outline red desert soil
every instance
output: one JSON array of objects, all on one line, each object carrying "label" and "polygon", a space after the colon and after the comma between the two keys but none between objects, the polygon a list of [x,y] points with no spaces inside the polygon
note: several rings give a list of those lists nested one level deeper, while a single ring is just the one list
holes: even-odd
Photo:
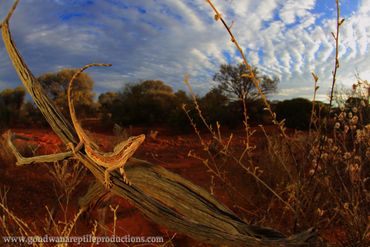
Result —
[{"label": "red desert soil", "polygon": [[[47,212],[45,207],[57,209],[60,218],[63,214],[58,204],[53,182],[53,178],[48,171],[48,167],[53,165],[36,164],[20,167],[10,165],[0,164],[0,187],[7,186],[10,190],[7,196],[7,202],[8,208],[27,223],[36,225],[36,229],[42,229]],[[160,165],[190,180],[206,189],[210,187],[210,178],[201,162],[188,156],[189,149],[195,150],[201,148],[195,135],[178,135],[174,136],[159,129],[158,137],[154,139],[147,133],[147,138],[134,156]],[[128,235],[135,236],[163,236],[166,241],[172,237],[174,233],[150,221],[128,202],[121,198],[114,197],[108,202],[112,205],[119,204],[116,236],[123,236]],[[43,154],[54,153],[65,148],[59,139],[50,129],[13,129],[12,131],[23,137],[29,137],[33,139],[26,142],[22,140],[17,140],[16,145],[21,150],[28,150],[28,155],[30,155],[29,147],[36,148],[36,154]],[[88,186],[95,178],[87,172],[87,176],[74,192],[69,206],[68,217],[71,221],[78,210],[78,198],[85,193]],[[171,242],[176,246],[208,246],[199,243],[181,234],[177,234]],[[78,221],[74,235],[80,235],[92,233],[93,225],[91,219]],[[112,147],[111,141],[116,138],[112,135],[98,133],[93,135],[103,148]],[[108,208],[105,213],[105,224],[112,229],[113,215]],[[101,209],[94,212],[91,218],[98,218],[103,213]],[[131,134],[145,133],[145,130],[135,129]],[[220,200],[225,199],[221,195]]]},{"label": "red desert soil", "polygon": [[[57,216],[62,219],[63,213],[57,202],[53,179],[48,170],[48,165],[35,164],[22,167],[0,164],[0,186],[10,188],[7,198],[9,209],[28,223],[36,225],[37,229],[42,229],[46,215],[46,206],[50,209],[55,208]],[[197,138],[194,134],[180,135],[175,135],[164,129],[159,129],[157,139],[150,138],[149,131],[144,129],[136,128],[130,131],[131,135],[145,133],[147,137],[144,143],[135,154],[135,157],[160,165],[188,179],[209,191],[211,184],[211,177],[202,163],[198,160],[188,157],[188,151],[193,150],[199,150],[201,147]],[[128,202],[122,198],[113,197],[108,201],[112,205],[119,205],[117,224],[116,235],[121,236],[129,235],[134,236],[163,236],[166,241],[172,237],[174,233],[150,221]],[[42,154],[52,153],[65,149],[57,136],[51,131],[47,129],[13,129],[17,134],[35,139],[25,144],[23,140],[15,143],[19,147],[32,146],[37,147],[36,154]],[[89,219],[78,220],[74,236],[91,233],[93,228],[92,219],[97,219],[106,213],[104,223],[112,229],[113,215],[109,208],[96,210]],[[84,194],[89,184],[94,181],[94,177],[87,172],[87,175],[79,186],[74,191],[69,206],[68,219],[72,220],[78,209],[78,198]],[[181,234],[177,234],[172,241],[175,246],[207,246]],[[214,188],[216,198],[231,208],[237,203],[230,198],[221,185]],[[118,139],[111,134],[103,133],[93,134],[99,144],[106,148],[112,146],[112,140]],[[242,131],[234,134],[236,143],[242,144]],[[264,145],[256,142],[264,134],[258,130],[253,140],[255,144]],[[238,180],[239,174],[235,174],[235,183],[242,183],[242,177]],[[247,185],[237,187],[246,189],[245,193],[248,193]],[[100,232],[100,235],[111,235],[111,233]],[[268,130],[273,133],[273,128]]]}]

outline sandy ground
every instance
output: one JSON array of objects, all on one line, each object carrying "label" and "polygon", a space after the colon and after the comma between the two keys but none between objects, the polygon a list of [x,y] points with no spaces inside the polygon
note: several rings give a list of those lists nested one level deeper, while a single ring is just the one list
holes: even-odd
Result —
[{"label": "sandy ground", "polygon": [[[252,195],[249,189],[251,185],[241,172],[240,168],[227,167],[226,171],[238,191],[247,197],[234,197],[232,192],[226,190],[224,185],[213,179],[201,161],[188,156],[190,149],[202,154],[201,146],[197,136],[192,133],[186,134],[175,134],[165,129],[151,129],[135,128],[128,131],[130,135],[146,134],[146,139],[142,146],[135,152],[135,157],[160,165],[184,177],[209,191],[213,191],[215,197],[239,215],[249,223],[258,218],[258,206],[252,205],[249,199]],[[54,218],[64,220],[64,213],[61,206],[57,201],[58,192],[58,186],[50,172],[51,164],[35,164],[22,167],[16,167],[14,163],[0,164],[0,186],[9,188],[7,199],[8,208],[25,221],[36,229],[42,229],[45,225],[45,219],[47,215],[46,207],[55,213]],[[151,222],[125,199],[116,197],[111,197],[106,204],[118,205],[116,235],[121,236],[163,236],[165,241],[174,236],[171,243],[165,246],[207,246],[179,233],[175,233],[163,227]],[[59,150],[66,150],[64,146],[53,132],[47,129],[13,129],[12,131],[25,137],[34,139],[29,141],[17,141],[15,145],[27,155],[32,155],[32,150],[37,154],[55,153]],[[92,232],[94,219],[113,230],[113,214],[108,207],[94,210],[92,214],[79,220],[72,235],[79,236]],[[94,181],[94,177],[86,170],[86,175],[80,184],[73,190],[66,215],[70,221],[78,211],[78,198],[85,193],[89,185]],[[108,150],[122,137],[115,136],[111,133],[93,133],[92,136],[101,147]],[[233,142],[236,150],[242,147],[244,134],[241,130],[234,132]],[[267,145],[263,140],[263,133],[256,128],[257,132],[252,139],[252,144],[259,146]],[[108,230],[99,229],[99,235],[104,236],[113,234]],[[158,135],[154,139],[149,133],[154,130],[158,130]],[[206,139],[210,140],[210,135],[206,135]],[[269,129],[270,134],[276,130]]]}]

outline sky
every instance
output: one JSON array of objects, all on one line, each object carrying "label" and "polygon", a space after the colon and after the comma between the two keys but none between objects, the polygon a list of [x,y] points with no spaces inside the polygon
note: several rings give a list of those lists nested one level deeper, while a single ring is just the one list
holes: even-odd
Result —
[{"label": "sky", "polygon": [[[32,71],[37,76],[47,72],[55,72],[63,68],[78,68],[89,63],[110,63],[114,65],[109,68],[94,68],[87,71],[94,80],[94,90],[97,95],[104,92],[122,90],[125,84],[150,79],[162,80],[177,90],[187,90],[182,80],[187,73],[190,77],[190,83],[197,94],[202,95],[217,84],[212,79],[222,63],[238,64],[240,57],[222,24],[214,20],[214,13],[205,0],[28,0],[21,0],[10,24],[14,40],[22,55]],[[335,0],[213,0],[214,5],[218,8],[226,22],[233,23],[232,30],[251,64],[258,67],[263,74],[270,76],[277,76],[280,80],[277,92],[270,98],[279,100],[301,97],[312,99],[314,84],[311,72],[315,72],[319,78],[318,100],[327,100],[334,63],[335,43],[331,34],[336,28],[336,15]],[[362,79],[370,79],[370,0],[341,0],[341,15],[345,20],[340,33],[340,66],[337,77],[338,83],[350,87],[356,80],[355,74],[358,73]],[[0,40],[0,90],[16,87],[21,84],[6,53],[3,43]],[[13,1],[9,0],[0,0],[0,19],[4,18]]]}]

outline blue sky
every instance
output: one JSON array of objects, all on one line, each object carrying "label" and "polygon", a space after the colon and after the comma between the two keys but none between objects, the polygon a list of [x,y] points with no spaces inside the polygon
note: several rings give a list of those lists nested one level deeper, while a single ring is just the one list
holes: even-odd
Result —
[{"label": "blue sky", "polygon": [[[195,91],[202,95],[216,84],[211,79],[222,63],[239,63],[240,58],[220,22],[215,22],[213,18],[214,14],[205,0],[21,0],[11,22],[11,28],[16,44],[35,75],[56,71],[62,68],[77,68],[89,63],[113,63],[113,68],[96,68],[88,71],[95,81],[94,89],[97,94],[108,91],[121,90],[126,83],[149,79],[161,79],[176,90],[185,88],[182,81],[185,74],[189,74]],[[235,21],[232,30],[245,51],[250,63],[260,68],[263,74],[280,77],[279,90],[272,99],[283,99],[297,97],[312,98],[313,84],[311,72],[315,72],[319,77],[319,99],[323,100],[327,99],[334,60],[334,42],[330,33],[335,30],[335,0],[213,0],[227,22]],[[370,0],[341,0],[342,14],[346,20],[341,33],[340,59],[341,63],[338,76],[338,83],[348,86],[355,82],[355,73],[358,72],[363,79],[370,79],[369,43],[370,39]],[[0,90],[21,85],[0,41],[0,83]],[[0,0],[0,17],[3,18],[13,1],[9,0]]]}]

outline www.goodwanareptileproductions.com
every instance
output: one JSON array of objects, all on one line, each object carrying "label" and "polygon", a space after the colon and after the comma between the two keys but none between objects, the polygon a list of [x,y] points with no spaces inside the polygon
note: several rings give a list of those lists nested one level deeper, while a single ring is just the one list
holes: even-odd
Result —
[{"label": "www.goodwanareptileproductions.com", "polygon": [[135,243],[139,244],[148,243],[163,243],[165,239],[161,236],[133,236],[129,235],[119,236],[94,236],[90,234],[79,236],[51,236],[47,235],[41,236],[2,236],[3,243],[14,244],[19,243],[23,243],[31,245],[34,243],[72,243],[76,244],[89,243],[93,243],[97,245],[104,243]]}]

